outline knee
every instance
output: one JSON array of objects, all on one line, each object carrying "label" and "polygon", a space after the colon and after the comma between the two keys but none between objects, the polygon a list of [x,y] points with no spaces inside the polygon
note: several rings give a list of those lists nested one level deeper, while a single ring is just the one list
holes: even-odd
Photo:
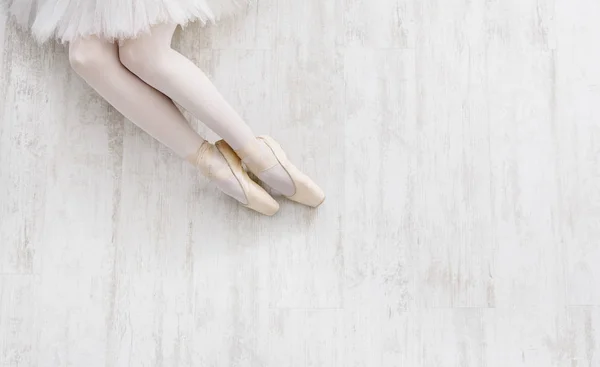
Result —
[{"label": "knee", "polygon": [[79,75],[90,71],[96,71],[105,68],[110,61],[110,55],[107,49],[99,42],[80,40],[70,44],[69,51],[69,61],[71,66]]},{"label": "knee", "polygon": [[158,63],[160,55],[160,50],[151,50],[144,44],[137,43],[133,42],[134,43],[127,43],[119,48],[119,59],[124,66],[133,73],[144,80],[150,78],[158,72]]}]

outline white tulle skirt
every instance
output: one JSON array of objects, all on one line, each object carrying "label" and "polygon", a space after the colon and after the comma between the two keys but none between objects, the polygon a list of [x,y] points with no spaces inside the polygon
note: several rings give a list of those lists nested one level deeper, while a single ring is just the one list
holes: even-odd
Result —
[{"label": "white tulle skirt", "polygon": [[212,22],[232,13],[248,3],[248,0],[1,0],[7,8],[9,13],[23,26],[29,28],[38,41],[43,42],[54,39],[64,42],[69,42],[77,38],[94,35],[113,41],[134,38],[148,31],[154,25],[167,23],[184,25],[193,21],[199,21],[203,23]]}]

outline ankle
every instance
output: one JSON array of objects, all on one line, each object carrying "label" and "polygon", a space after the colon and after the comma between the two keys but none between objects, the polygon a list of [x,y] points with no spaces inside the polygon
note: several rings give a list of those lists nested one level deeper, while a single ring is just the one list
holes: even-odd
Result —
[{"label": "ankle", "polygon": [[250,142],[242,148],[235,151],[240,158],[253,173],[258,174],[276,166],[279,164],[275,156],[268,146],[258,139],[253,140],[255,141]]},{"label": "ankle", "polygon": [[193,153],[186,157],[186,161],[195,166],[199,166],[201,165],[203,161],[203,157],[205,157],[207,153],[211,148],[212,144],[207,141],[204,141],[200,146],[195,153]]}]

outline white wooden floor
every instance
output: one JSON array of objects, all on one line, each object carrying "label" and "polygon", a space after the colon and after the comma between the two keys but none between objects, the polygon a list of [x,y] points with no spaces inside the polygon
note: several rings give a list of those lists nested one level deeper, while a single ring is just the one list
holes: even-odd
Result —
[{"label": "white wooden floor", "polygon": [[1,14],[0,18],[0,367],[26,366],[409,367],[425,366],[600,367],[600,29],[600,1],[596,0],[262,0],[247,15],[207,30],[192,27],[177,36],[176,47],[200,64],[259,133],[270,133],[280,140],[293,158],[325,187],[329,200],[316,212],[286,202],[276,218],[259,217],[230,201],[167,150],[120,116],[70,71],[64,46],[50,44],[40,48]]}]

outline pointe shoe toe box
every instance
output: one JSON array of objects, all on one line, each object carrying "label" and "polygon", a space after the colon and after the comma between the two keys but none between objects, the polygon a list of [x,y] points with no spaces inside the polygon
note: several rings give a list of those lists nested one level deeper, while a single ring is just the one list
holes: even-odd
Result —
[{"label": "pointe shoe toe box", "polygon": [[258,138],[263,141],[271,150],[281,165],[282,165],[289,175],[295,186],[296,191],[292,196],[288,196],[288,199],[315,208],[321,205],[325,199],[325,195],[323,191],[312,179],[302,172],[294,165],[290,161],[281,147],[279,143],[269,136],[262,136]]}]

